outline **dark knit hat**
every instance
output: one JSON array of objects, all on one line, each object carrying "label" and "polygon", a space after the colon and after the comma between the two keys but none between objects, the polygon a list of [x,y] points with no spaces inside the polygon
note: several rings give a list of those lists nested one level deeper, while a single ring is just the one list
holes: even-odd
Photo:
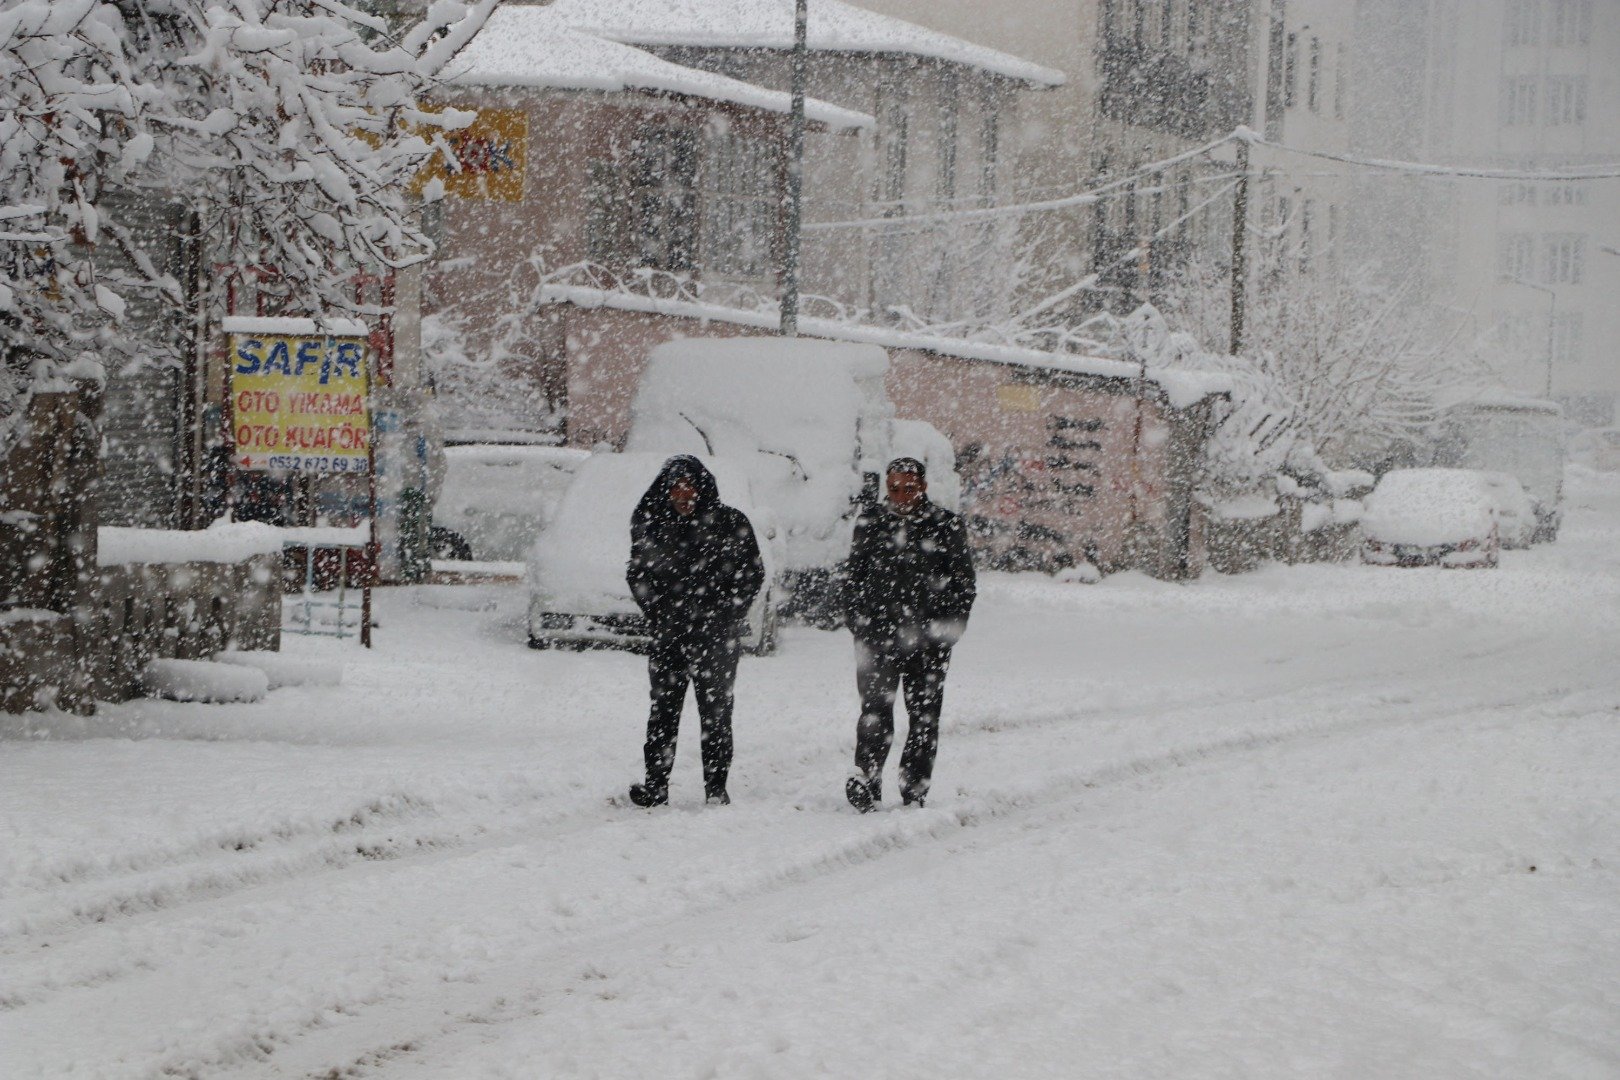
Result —
[{"label": "dark knit hat", "polygon": [[899,457],[889,463],[886,469],[886,475],[898,472],[900,473],[916,475],[919,479],[926,480],[926,468],[923,462],[913,457]]}]

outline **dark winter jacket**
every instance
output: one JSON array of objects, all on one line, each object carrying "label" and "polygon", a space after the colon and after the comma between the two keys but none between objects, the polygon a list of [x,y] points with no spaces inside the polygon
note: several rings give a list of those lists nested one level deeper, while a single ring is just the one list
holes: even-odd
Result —
[{"label": "dark winter jacket", "polygon": [[[707,636],[737,632],[764,581],[764,568],[755,534],[745,514],[721,502],[715,478],[696,458],[684,455],[670,458],[640,501],[631,518],[631,553],[625,579],[656,636],[697,634]],[[683,517],[672,505],[668,496],[676,480],[684,475],[698,491],[694,513]]]},{"label": "dark winter jacket", "polygon": [[924,499],[909,515],[898,514],[886,502],[862,513],[857,523],[847,569],[844,610],[852,632],[860,641],[882,650],[909,650],[927,642],[953,644],[965,628],[976,594],[976,578],[963,525],[959,516]]}]

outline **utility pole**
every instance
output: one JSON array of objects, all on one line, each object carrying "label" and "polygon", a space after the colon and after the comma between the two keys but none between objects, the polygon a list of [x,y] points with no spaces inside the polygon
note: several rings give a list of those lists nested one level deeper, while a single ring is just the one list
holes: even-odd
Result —
[{"label": "utility pole", "polygon": [[781,280],[780,333],[786,337],[797,337],[801,254],[801,216],[805,131],[805,104],[807,73],[807,0],[796,0],[794,36],[791,64],[791,95],[788,156],[786,171],[786,193],[784,251]]},{"label": "utility pole", "polygon": [[1243,345],[1246,310],[1246,235],[1249,197],[1250,144],[1247,137],[1240,133],[1237,146],[1237,168],[1239,173],[1234,197],[1231,278],[1231,303],[1229,349],[1230,355],[1238,355]]}]

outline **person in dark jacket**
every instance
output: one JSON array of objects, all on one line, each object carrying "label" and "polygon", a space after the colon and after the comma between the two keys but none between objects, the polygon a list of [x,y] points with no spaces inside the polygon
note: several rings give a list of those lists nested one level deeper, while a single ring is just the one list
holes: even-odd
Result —
[{"label": "person in dark jacket", "polygon": [[707,802],[728,804],[727,780],[733,752],[732,722],[733,692],[740,650],[740,635],[748,611],[765,580],[758,540],[745,514],[721,502],[715,477],[694,456],[671,457],[640,501],[631,518],[631,553],[625,577],[653,637],[649,665],[651,707],[644,750],[645,782],[630,787],[630,800],[640,807],[666,804],[680,718],[689,682],[694,686],[701,727],[701,751]]},{"label": "person in dark jacket", "polygon": [[976,579],[964,527],[959,516],[927,500],[926,467],[915,458],[898,458],[886,470],[887,501],[862,513],[857,523],[847,567],[846,616],[855,640],[858,688],[862,710],[857,730],[855,773],[846,782],[846,797],[857,809],[867,813],[881,801],[881,774],[893,740],[895,696],[902,684],[910,724],[898,771],[903,803],[922,807],[929,788],[937,746],[943,687],[953,646],[964,631],[976,593]]}]

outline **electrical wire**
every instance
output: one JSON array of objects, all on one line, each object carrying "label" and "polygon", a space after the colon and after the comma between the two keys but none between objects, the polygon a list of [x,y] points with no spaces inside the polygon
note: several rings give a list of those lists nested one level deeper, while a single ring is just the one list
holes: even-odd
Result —
[{"label": "electrical wire", "polygon": [[1539,171],[1508,170],[1456,165],[1433,165],[1416,162],[1370,158],[1357,155],[1293,147],[1265,139],[1241,127],[1232,137],[1282,152],[1388,172],[1398,172],[1416,176],[1501,180],[1528,182],[1575,182],[1589,180],[1620,179],[1620,163],[1609,163],[1567,170]]},{"label": "electrical wire", "polygon": [[801,227],[803,231],[824,231],[849,228],[878,228],[888,226],[965,221],[1042,212],[1092,204],[1098,201],[1098,196],[1117,188],[1130,185],[1139,178],[1163,172],[1182,163],[1208,154],[1216,148],[1234,139],[1235,134],[1229,134],[1203,145],[1141,167],[1130,173],[1087,190],[1055,199],[991,207],[839,221],[806,223]]}]

